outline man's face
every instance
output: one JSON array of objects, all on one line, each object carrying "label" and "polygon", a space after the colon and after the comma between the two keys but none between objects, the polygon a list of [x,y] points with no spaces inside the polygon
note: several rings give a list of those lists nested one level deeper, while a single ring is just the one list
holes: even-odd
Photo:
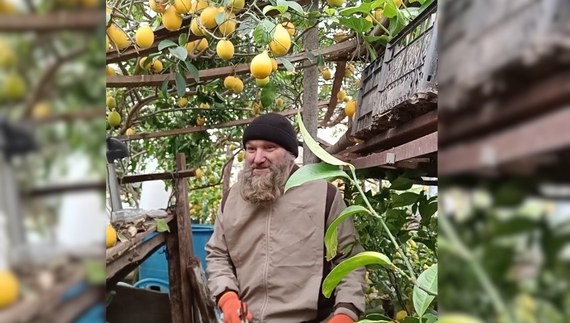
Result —
[{"label": "man's face", "polygon": [[263,140],[251,140],[246,143],[246,153],[245,158],[246,162],[252,169],[252,175],[260,175],[268,172],[271,170],[271,166],[280,164],[285,158],[288,152],[283,148],[271,142]]}]

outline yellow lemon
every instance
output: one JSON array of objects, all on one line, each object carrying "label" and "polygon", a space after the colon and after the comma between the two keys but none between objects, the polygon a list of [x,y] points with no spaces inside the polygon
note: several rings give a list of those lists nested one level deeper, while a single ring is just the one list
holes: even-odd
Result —
[{"label": "yellow lemon", "polygon": [[7,98],[11,100],[21,100],[26,93],[26,84],[22,76],[14,72],[12,72],[5,78],[3,88],[3,95]]},{"label": "yellow lemon", "polygon": [[283,104],[283,100],[281,98],[277,98],[275,102],[276,105],[278,106],[282,106]]},{"label": "yellow lemon", "polygon": [[217,25],[215,18],[215,17],[218,13],[223,12],[223,8],[219,7],[206,7],[201,13],[199,17],[201,24],[206,28],[210,29],[216,27]]},{"label": "yellow lemon", "polygon": [[233,76],[227,76],[224,80],[223,84],[226,89],[232,89],[234,86],[236,78]]},{"label": "yellow lemon", "polygon": [[111,247],[116,243],[117,239],[117,233],[115,229],[110,225],[107,225],[106,228],[106,248],[110,248]]},{"label": "yellow lemon", "polygon": [[36,104],[35,104],[33,108],[32,113],[33,118],[40,119],[46,117],[50,114],[50,108],[48,104],[44,102],[40,102]]},{"label": "yellow lemon", "polygon": [[185,14],[191,11],[191,1],[189,0],[174,0],[174,7],[175,7],[178,14]]},{"label": "yellow lemon", "polygon": [[346,0],[327,0],[328,5],[331,7],[339,7],[343,5],[345,1]]},{"label": "yellow lemon", "polygon": [[121,28],[114,24],[111,24],[107,29],[107,34],[111,41],[111,45],[114,46],[112,47],[117,46],[119,50],[122,50],[129,46],[130,46],[131,42],[128,39],[126,34]]},{"label": "yellow lemon", "polygon": [[192,19],[192,20],[190,24],[190,29],[192,33],[193,34],[197,36],[204,36],[204,33],[200,28],[197,23],[197,19],[196,18]]},{"label": "yellow lemon", "polygon": [[272,41],[268,44],[273,55],[278,56],[282,56],[286,54],[289,50],[291,45],[291,37],[283,25],[280,24],[276,25]]},{"label": "yellow lemon", "polygon": [[272,58],[271,57],[272,67],[272,71],[276,71],[278,69],[278,65],[276,60]]},{"label": "yellow lemon", "polygon": [[239,92],[243,91],[244,85],[242,80],[238,78],[235,78],[234,83],[232,89],[234,93],[241,93]]},{"label": "yellow lemon", "polygon": [[295,28],[293,24],[290,22],[283,22],[282,24],[291,37],[293,36],[295,32]]},{"label": "yellow lemon", "polygon": [[125,133],[128,136],[134,135],[136,133],[135,130],[131,129],[133,128],[128,128]]},{"label": "yellow lemon", "polygon": [[161,61],[157,59],[156,59],[152,61],[152,63],[151,68],[152,72],[156,73],[160,73],[163,69],[163,65]]},{"label": "yellow lemon", "polygon": [[227,8],[232,11],[235,12],[237,12],[243,8],[245,4],[245,0],[230,0],[227,5]]},{"label": "yellow lemon", "polygon": [[19,296],[20,290],[19,283],[17,278],[11,271],[7,270],[2,270],[0,273],[0,290],[2,291],[0,294],[0,309],[5,308],[15,303]]},{"label": "yellow lemon", "polygon": [[202,177],[202,172],[200,168],[197,168],[195,171],[195,176],[197,179],[201,179]]},{"label": "yellow lemon", "polygon": [[267,77],[263,79],[258,79],[254,80],[256,81],[256,85],[260,87],[263,87],[269,83],[269,77]]},{"label": "yellow lemon", "polygon": [[326,68],[322,70],[323,79],[326,80],[330,80],[331,76],[331,72],[327,69]]},{"label": "yellow lemon", "polygon": [[340,90],[337,94],[337,99],[343,101],[346,96],[346,92],[344,90]]},{"label": "yellow lemon", "polygon": [[[106,37],[106,52],[108,52],[110,47],[110,40],[107,34]],[[1,58],[0,60],[1,61]],[[1,65],[1,62],[0,63]]]},{"label": "yellow lemon", "polygon": [[146,25],[138,28],[135,34],[135,41],[137,45],[141,48],[145,49],[151,47],[154,42],[154,34],[150,26]]},{"label": "yellow lemon", "polygon": [[[145,71],[150,69],[152,64],[152,60],[149,60],[147,63],[147,57],[141,57],[139,61],[139,65],[141,69],[145,70]],[[146,61],[146,66],[145,64]]]},{"label": "yellow lemon", "polygon": [[355,111],[356,105],[356,101],[354,100],[350,100],[352,101],[347,102],[344,109],[345,112],[348,117],[353,118]]},{"label": "yellow lemon", "polygon": [[199,117],[197,117],[196,120],[197,125],[199,126],[203,126],[205,123],[205,118]]},{"label": "yellow lemon", "polygon": [[200,0],[192,3],[191,9],[190,13],[195,13],[197,14],[202,12],[205,8],[209,7],[209,2],[204,0]]},{"label": "yellow lemon", "polygon": [[217,179],[213,176],[210,176],[208,179],[208,180],[210,184],[214,184],[217,183]]},{"label": "yellow lemon", "polygon": [[182,18],[178,13],[175,7],[171,6],[167,8],[163,14],[162,19],[162,23],[167,30],[172,31],[174,31],[179,30],[182,24]]},{"label": "yellow lemon", "polygon": [[383,9],[376,9],[373,14],[375,19],[379,22],[382,17]]},{"label": "yellow lemon", "polygon": [[218,30],[222,35],[226,36],[234,32],[236,27],[235,14],[232,12],[228,13],[227,11],[224,15],[223,22],[219,25]]},{"label": "yellow lemon", "polygon": [[272,64],[271,60],[268,55],[267,51],[263,51],[263,52],[255,56],[252,60],[250,64],[250,72],[254,78],[262,79],[270,75],[272,71]]},{"label": "yellow lemon", "polygon": [[110,96],[106,98],[106,106],[112,109],[116,107],[116,99],[114,97]]},{"label": "yellow lemon", "polygon": [[242,162],[244,159],[244,152],[241,152],[237,154],[237,158],[238,162]]},{"label": "yellow lemon", "polygon": [[228,60],[232,58],[234,54],[234,46],[232,42],[224,39],[219,41],[216,47],[216,52],[219,57],[223,60]]},{"label": "yellow lemon", "polygon": [[121,121],[121,117],[119,113],[115,111],[112,111],[109,115],[107,119],[107,121],[112,127],[116,127],[120,125]]},{"label": "yellow lemon", "polygon": [[166,9],[166,7],[167,1],[157,0],[149,0],[149,6],[151,9],[153,11],[157,13],[163,13]]},{"label": "yellow lemon", "polygon": [[111,67],[107,65],[106,68],[106,75],[109,76],[116,76],[116,71]]},{"label": "yellow lemon", "polygon": [[186,106],[188,102],[188,100],[186,98],[183,97],[179,98],[179,99],[177,103],[180,108],[181,106],[181,108]]},{"label": "yellow lemon", "polygon": [[406,316],[407,318],[407,312],[404,310],[400,310],[402,311],[397,312],[396,317],[395,317],[397,321],[402,321]]}]

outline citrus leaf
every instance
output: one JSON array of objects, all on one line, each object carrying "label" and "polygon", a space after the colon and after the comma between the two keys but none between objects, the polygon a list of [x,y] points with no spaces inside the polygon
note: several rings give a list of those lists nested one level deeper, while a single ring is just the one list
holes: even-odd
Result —
[{"label": "citrus leaf", "polygon": [[178,46],[175,48],[171,48],[173,47],[168,48],[170,53],[179,60],[184,61],[186,60],[188,53],[188,51],[182,46]]},{"label": "citrus leaf", "polygon": [[380,265],[391,269],[394,266],[388,257],[381,253],[370,251],[365,251],[343,261],[332,269],[323,282],[322,289],[323,295],[328,298],[330,297],[333,291],[340,281],[350,272],[357,268],[368,265]]},{"label": "citrus leaf", "polygon": [[86,279],[89,284],[96,285],[104,284],[106,280],[106,267],[101,263],[90,258],[86,258],[83,263],[86,275]]},{"label": "citrus leaf", "polygon": [[413,185],[413,183],[409,178],[403,177],[399,177],[392,181],[391,182],[391,186],[388,188],[395,190],[406,190],[410,189]]},{"label": "citrus leaf", "polygon": [[225,12],[220,12],[216,14],[214,18],[218,26],[222,24],[225,20]]},{"label": "citrus leaf", "polygon": [[185,45],[187,41],[187,37],[186,33],[181,33],[183,34],[180,34],[178,39],[178,43],[180,46],[184,46]]},{"label": "citrus leaf", "polygon": [[288,71],[290,72],[294,70],[294,67],[291,62],[288,61],[288,60],[281,57],[277,57],[279,58],[276,58],[276,61],[281,64],[284,65],[287,70]]},{"label": "citrus leaf", "polygon": [[392,199],[393,199],[393,202],[392,207],[399,207],[411,205],[417,202],[418,198],[419,198],[419,194],[412,192],[405,192],[403,193],[398,195],[394,195]]},{"label": "citrus leaf", "polygon": [[322,148],[311,136],[308,132],[303,123],[302,118],[299,111],[297,115],[297,123],[299,127],[302,137],[305,143],[312,153],[314,154],[324,162],[332,165],[341,166],[347,166],[351,165],[336,158],[331,155]]},{"label": "citrus leaf", "polygon": [[168,83],[170,79],[170,75],[167,75],[161,86],[161,91],[165,99],[166,98],[168,97]]},{"label": "citrus leaf", "polygon": [[285,1],[285,2],[287,6],[300,14],[304,14],[304,11],[301,5],[294,1]]},{"label": "citrus leaf", "polygon": [[188,70],[192,75],[196,83],[200,82],[199,70],[190,62],[189,61],[185,61],[186,68],[188,69]]},{"label": "citrus leaf", "polygon": [[[438,269],[438,265],[434,264],[426,270],[420,274],[417,280],[418,285],[432,293],[437,295],[438,289],[437,280]],[[414,308],[420,317],[424,314],[430,304],[434,300],[435,296],[430,295],[426,292],[418,287],[419,286],[414,286],[413,291],[413,300]]]},{"label": "citrus leaf", "polygon": [[257,25],[253,33],[253,38],[255,43],[260,46],[264,46],[268,44],[272,40],[275,27],[274,23],[267,19],[264,19]]},{"label": "citrus leaf", "polygon": [[421,202],[418,209],[422,219],[427,219],[431,218],[438,208],[438,202],[433,202],[428,204],[427,202]]},{"label": "citrus leaf", "polygon": [[282,14],[286,12],[287,8],[287,7],[281,5],[277,6],[272,6],[268,5],[270,6],[265,6],[263,9],[263,14],[266,15],[268,11],[276,10],[280,13]]},{"label": "citrus leaf", "polygon": [[369,21],[365,19],[354,17],[350,17],[352,18],[339,18],[339,23],[347,27],[360,33],[363,33],[369,30],[373,27],[373,24]]},{"label": "citrus leaf", "polygon": [[398,9],[395,4],[394,1],[395,0],[388,0],[385,6],[384,7],[382,15],[385,17],[390,18],[396,17],[397,13],[398,13]]},{"label": "citrus leaf", "polygon": [[185,78],[183,74],[179,72],[176,72],[175,77],[176,84],[177,94],[179,97],[183,97],[185,95],[186,91],[186,82]]},{"label": "citrus leaf", "polygon": [[110,13],[106,13],[106,25],[108,25],[111,18],[111,14]]},{"label": "citrus leaf", "polygon": [[167,223],[162,219],[155,219],[156,227],[156,231],[159,232],[170,232],[170,229]]},{"label": "citrus leaf", "polygon": [[269,83],[263,87],[261,91],[260,100],[263,107],[267,107],[271,106],[274,102],[277,95],[277,93],[275,88],[273,84]]},{"label": "citrus leaf", "polygon": [[365,213],[370,214],[370,211],[362,206],[358,205],[351,205],[342,211],[338,217],[333,221],[327,229],[324,240],[326,248],[326,256],[328,261],[335,257],[337,253],[338,244],[337,233],[337,228],[340,223],[346,218],[355,214],[361,213]]},{"label": "citrus leaf", "polygon": [[303,166],[293,173],[289,178],[285,186],[285,192],[290,189],[294,187],[299,186],[307,182],[319,179],[328,179],[342,177],[349,178],[347,174],[343,171],[339,169],[339,167],[324,163],[316,163],[312,164],[308,164]]},{"label": "citrus leaf", "polygon": [[120,231],[117,231],[117,238],[120,240],[118,241],[125,242],[130,240],[124,236]]},{"label": "citrus leaf", "polygon": [[158,46],[158,50],[161,51],[166,48],[177,46],[178,46],[177,44],[170,40],[164,40],[160,42]]}]

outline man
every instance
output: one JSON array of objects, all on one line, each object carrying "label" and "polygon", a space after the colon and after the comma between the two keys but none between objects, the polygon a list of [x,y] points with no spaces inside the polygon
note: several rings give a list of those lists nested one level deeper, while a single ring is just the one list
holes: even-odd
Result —
[{"label": "man", "polygon": [[209,287],[223,313],[224,323],[239,323],[238,310],[243,302],[247,307],[247,317],[251,323],[299,323],[304,322],[351,323],[356,321],[364,308],[365,268],[360,268],[350,273],[340,283],[329,300],[322,295],[321,284],[332,267],[363,249],[355,245],[347,255],[339,252],[354,242],[356,233],[352,219],[346,219],[338,227],[339,256],[331,262],[326,261],[324,243],[325,224],[329,225],[346,207],[340,192],[332,185],[323,180],[311,181],[289,190],[284,194],[284,187],[289,177],[298,167],[294,161],[298,154],[298,144],[295,131],[290,122],[282,115],[269,113],[254,119],[244,132],[243,141],[246,152],[243,171],[238,177],[238,182],[225,194],[216,218],[213,235],[205,247]]}]

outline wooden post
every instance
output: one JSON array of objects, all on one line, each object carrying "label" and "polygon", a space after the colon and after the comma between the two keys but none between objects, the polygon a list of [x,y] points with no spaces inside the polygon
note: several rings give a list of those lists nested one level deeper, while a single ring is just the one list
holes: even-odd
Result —
[{"label": "wooden post", "polygon": [[[176,207],[175,220],[171,222],[170,228],[171,232],[167,236],[166,240],[169,275],[170,298],[171,302],[172,323],[192,323],[192,307],[190,284],[186,271],[188,266],[188,259],[193,256],[192,242],[190,226],[190,218],[188,206],[188,192],[186,179],[179,179],[177,183],[173,183],[173,187],[176,191]],[[186,170],[186,160],[184,152],[176,155],[176,168],[178,172]]]}]

